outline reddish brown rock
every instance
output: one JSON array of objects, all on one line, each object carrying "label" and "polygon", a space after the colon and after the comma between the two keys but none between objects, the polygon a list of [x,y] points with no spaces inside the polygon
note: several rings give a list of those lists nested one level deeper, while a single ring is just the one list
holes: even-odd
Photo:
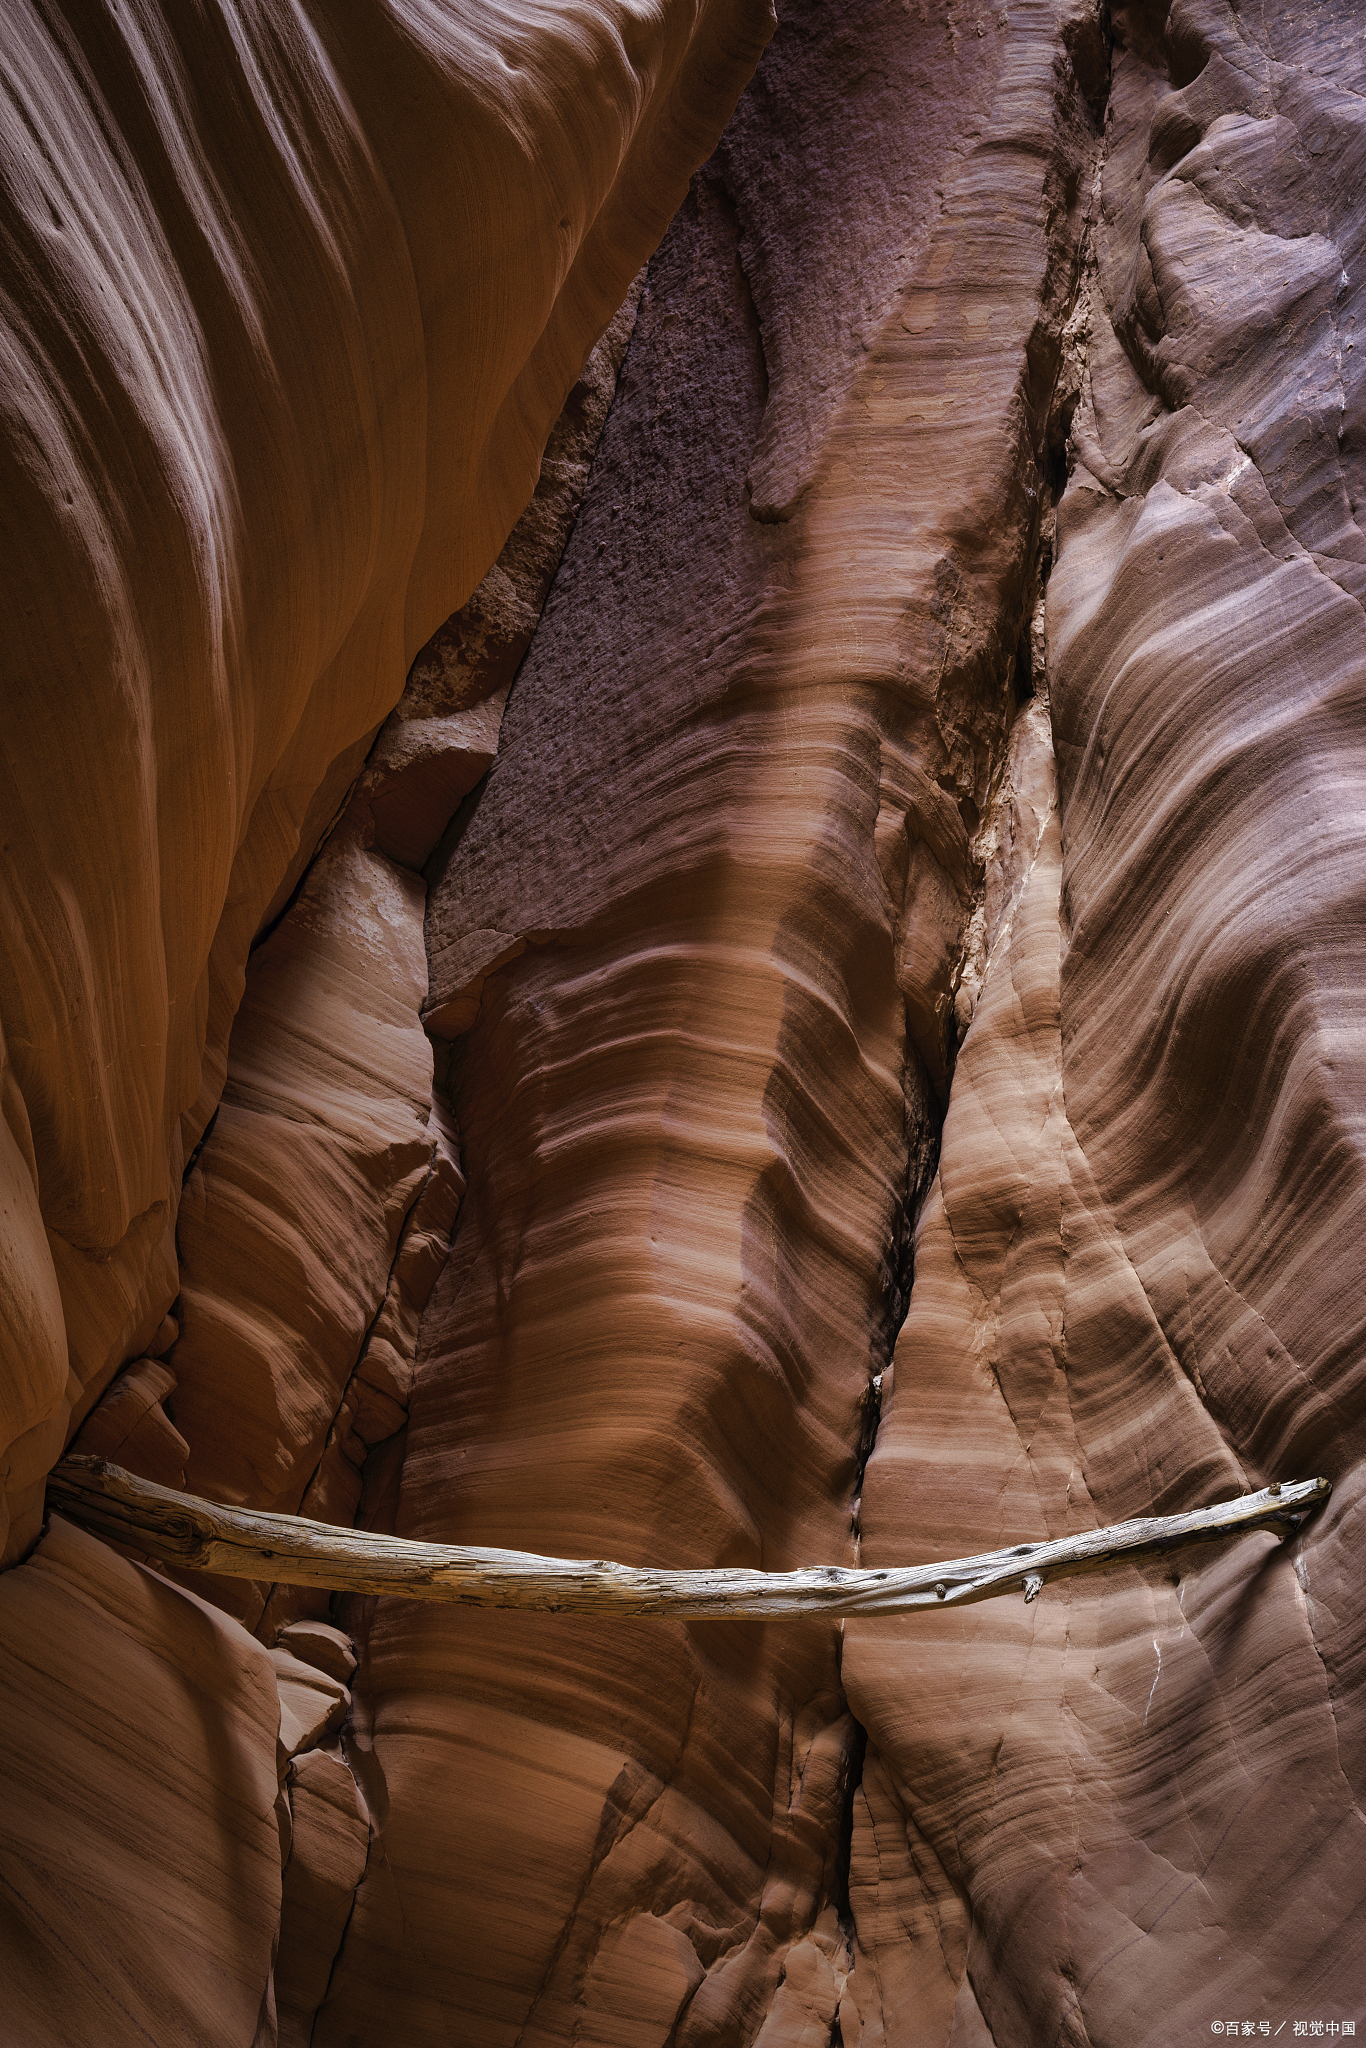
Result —
[{"label": "reddish brown rock", "polygon": [[[124,15],[23,15],[6,44],[6,337],[3,565],[10,610],[1,804],[7,865],[0,1012],[8,1056],[6,1197],[18,1228],[4,1284],[25,1320],[7,1324],[3,1449],[16,1555],[37,1535],[42,1482],[77,1408],[147,1343],[176,1294],[174,1227],[181,1170],[217,1102],[250,939],[292,886],[398,694],[410,659],[492,563],[534,486],[543,443],[590,349],[714,140],[770,29],[767,6],[669,6],[643,18],[607,0],[576,8],[533,6],[517,16],[360,10],[174,17],[148,29]],[[53,1308],[60,1290],[72,1385]]]},{"label": "reddish brown rock", "polygon": [[[428,981],[422,934],[423,882],[408,866],[429,854],[451,811],[492,759],[511,674],[529,639],[579,504],[640,294],[635,287],[593,354],[551,441],[535,496],[483,585],[423,651],[333,834],[275,929],[252,954],[232,1038],[223,1098],[189,1179],[180,1214],[181,1332],[174,1354],[180,1418],[194,1441],[190,1483],[206,1495],[351,1523],[372,1452],[377,1490],[402,1446],[419,1316],[441,1268],[464,1183],[433,1087],[431,1049],[418,1020]],[[223,1583],[217,1596],[268,1640],[291,1613],[327,1610],[327,1595]],[[470,719],[482,720],[483,743],[471,746]]]},{"label": "reddish brown rock", "polygon": [[[748,109],[653,260],[619,391],[576,530],[505,716],[497,762],[432,871],[429,1019],[438,1030],[473,1024],[450,1063],[470,1185],[451,1259],[424,1318],[397,1521],[400,1532],[637,1561],[783,1565],[852,1559],[859,1433],[904,1280],[899,1239],[948,1086],[953,1006],[978,830],[1011,714],[1048,420],[1096,134],[1067,53],[1071,18],[1044,7],[963,47],[950,97],[921,82],[921,30],[903,14],[869,7],[798,14],[771,44]],[[716,2041],[827,2039],[846,1994],[850,1952],[832,1919],[853,1739],[830,1628],[592,1626],[379,1605],[357,1681],[356,1739],[378,1831],[317,2039],[360,2043],[397,2012],[414,2039]],[[820,334],[848,334],[827,417],[815,409],[801,484],[784,482],[786,520],[755,517],[754,465],[769,407],[789,405],[768,338],[791,323],[793,376]],[[858,264],[799,232],[799,193],[845,182],[892,101],[914,103],[859,222]],[[898,195],[928,155],[942,169],[943,205],[910,235]],[[816,79],[848,109],[847,131],[787,120]],[[890,266],[884,296],[870,308],[862,278],[873,251]]]},{"label": "reddish brown rock", "polygon": [[213,1131],[188,1182],[180,1213],[181,1335],[174,1351],[178,1425],[191,1445],[189,1484],[209,1496],[297,1512],[322,1462],[332,1427],[394,1278],[400,1245],[439,1171],[447,1232],[460,1182],[431,1122],[431,1051],[416,1018],[426,983],[420,880],[363,847],[353,830],[332,839],[289,914],[254,955],[233,1038],[228,1081]]},{"label": "reddish brown rock", "polygon": [[1246,17],[1218,5],[1120,16],[1089,301],[1086,375],[1046,614],[1060,803],[959,1058],[937,1183],[921,1224],[911,1313],[898,1345],[895,1396],[864,1487],[865,1559],[890,1563],[1228,1495],[1267,1479],[1325,1470],[1338,1487],[1331,1507],[1288,1552],[1258,1536],[1217,1555],[890,1632],[850,1626],[844,1680],[878,1751],[857,1807],[852,1868],[861,1954],[851,1980],[870,2039],[943,2041],[965,1986],[995,2038],[1165,2044],[1225,2022],[1357,2015],[1366,1863],[1360,1676],[1366,1630],[1347,1566],[1359,1520],[1361,1291],[1352,1254],[1361,1197],[1356,983],[1362,958],[1353,711],[1366,684],[1359,628],[1359,381],[1349,348],[1361,237],[1359,84],[1366,39],[1346,12]]},{"label": "reddish brown rock", "polygon": [[586,363],[546,444],[535,492],[495,563],[466,604],[440,627],[413,663],[402,697],[379,736],[356,793],[368,816],[373,843],[400,863],[420,870],[429,858],[459,805],[485,774],[497,750],[499,727],[509,688],[531,640],[579,508],[634,321],[644,273],[633,284]]},{"label": "reddish brown rock", "polygon": [[274,1978],[281,2048],[309,2048],[315,2015],[326,1994],[333,1963],[368,1856],[369,1826],[354,1778],[339,1753],[312,1748],[290,1765],[289,1792],[292,1814],[292,1847],[284,1870],[279,1952]]},{"label": "reddish brown rock", "polygon": [[71,1449],[76,1455],[101,1457],[155,1483],[183,1488],[189,1446],[171,1422],[164,1403],[177,1387],[174,1373],[151,1358],[135,1361],[120,1375],[74,1439]]},{"label": "reddish brown rock", "polygon": [[0,1917],[0,1970],[5,2036],[27,2048],[64,2048],[75,2040],[114,2047],[187,2039],[232,2048],[254,2040],[268,1984],[280,1912],[280,1850],[275,1816],[278,1698],[267,1653],[232,1620],[56,1519],[29,1562],[0,1578],[0,1751],[4,1760],[0,1859],[5,1907]]},{"label": "reddish brown rock", "polygon": [[765,2048],[1152,2045],[1242,2018],[1356,2017],[1363,1914],[1366,1633],[1360,1610],[1361,611],[1359,294],[1366,45],[1357,10],[1015,0],[1003,10],[792,0],[751,87],[638,286],[620,304],[768,33],[764,9],[577,7],[173,22],[34,19],[16,42],[11,483],[15,687],[7,696],[0,1289],[13,1365],[0,1390],[14,1556],[34,1539],[39,1479],[64,1439],[219,1497],[437,1537],[666,1564],[916,1561],[1209,1500],[1275,1476],[1328,1471],[1334,1502],[1308,1530],[974,1609],[857,1626],[582,1624],[198,1581],[260,1638],[60,1522],[0,1587],[13,1975],[24,2038]]}]

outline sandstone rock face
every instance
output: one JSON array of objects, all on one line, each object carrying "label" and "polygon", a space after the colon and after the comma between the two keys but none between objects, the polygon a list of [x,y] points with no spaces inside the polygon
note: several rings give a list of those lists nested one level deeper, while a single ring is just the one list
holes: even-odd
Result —
[{"label": "sandstone rock face", "polygon": [[[399,1532],[641,1562],[793,1564],[854,1559],[859,1442],[901,1305],[906,1211],[917,1200],[949,1084],[956,977],[972,895],[973,853],[1010,719],[1046,475],[1049,417],[1099,138],[1072,56],[1095,23],[1045,5],[950,52],[951,93],[924,79],[922,29],[900,11],[869,6],[795,13],[774,39],[745,109],[655,257],[585,506],[507,710],[497,762],[431,870],[429,1022],[464,1032],[450,1070],[470,1186],[451,1257],[424,1316],[397,1520]],[[387,1605],[371,1621],[355,1724],[378,1833],[317,2035],[330,2043],[374,2039],[382,2009],[419,2040],[827,2041],[847,1996],[852,1952],[840,1919],[840,1834],[856,1752],[830,1627],[595,1627]],[[822,189],[858,215],[852,256],[836,216],[803,232]],[[880,134],[892,155],[854,205],[854,170]],[[809,91],[839,102],[847,122],[793,122]],[[908,223],[903,193],[942,177],[939,207]],[[802,395],[812,357],[824,354],[825,401]]]},{"label": "sandstone rock face", "polygon": [[[717,136],[772,27],[768,7],[671,4],[649,13],[595,0],[580,8],[221,10],[185,15],[17,11],[4,40],[4,575],[7,600],[0,1001],[1,1546],[21,1559],[40,1533],[43,1477],[69,1435],[146,1473],[349,1519],[372,1446],[400,1447],[416,1318],[445,1253],[461,1179],[433,1108],[431,1054],[416,1019],[426,983],[411,785],[444,789],[486,766],[497,731],[428,733],[396,762],[382,746],[341,830],[290,901],[425,638],[479,584],[536,485],[542,447],[568,392],[580,394],[528,578],[549,577],[625,334],[587,371],[584,362]],[[13,1578],[4,1802],[13,1908],[4,1926],[5,2034],[27,2040],[270,2040],[309,2028],[369,1841],[363,1806],[335,1799],[336,1760],[250,1794],[251,1825],[230,1813],[222,1781],[251,1716],[270,1762],[288,1692],[235,1625],[210,1657],[178,1620],[193,1604],[95,1544],[96,1598],[52,1584],[53,1533]],[[217,1592],[270,1639],[301,1610],[264,1587]],[[184,1660],[208,1689],[193,1742],[179,1734]],[[280,1909],[279,1857],[304,1780],[297,1868]],[[199,1155],[178,1245],[180,1177],[217,1108],[216,1151]],[[150,1648],[137,1631],[148,1600],[171,1616]],[[289,1942],[278,2015],[271,1968],[283,1926]],[[187,1254],[184,1343],[170,1318]],[[250,979],[225,1100],[228,1037]],[[169,1841],[178,1859],[149,1903]],[[129,1358],[111,1402],[89,1413]]]},{"label": "sandstone rock face", "polygon": [[864,1488],[865,1559],[885,1563],[1112,1521],[1142,1503],[1210,1501],[1279,1474],[1323,1469],[1338,1489],[1328,1512],[1290,1551],[1254,1536],[1219,1557],[910,1631],[851,1626],[843,1663],[848,1696],[875,1743],[855,1817],[851,1895],[876,1984],[852,1977],[870,2039],[937,2041],[970,1996],[997,2040],[1168,2042],[1208,2032],[1212,2019],[1346,2018],[1359,2012],[1365,1851],[1361,1609],[1349,1561],[1360,1540],[1362,1291],[1354,1243],[1361,1196],[1359,740],[1366,669],[1360,628],[1362,391],[1352,343],[1362,252],[1360,74],[1366,51],[1356,11],[1250,17],[1216,5],[1119,18],[1088,302],[1088,364],[1046,613],[1059,798],[958,1062],[938,1177],[921,1222],[911,1312],[897,1347],[896,1392]]},{"label": "sandstone rock face", "polygon": [[3,555],[7,617],[3,952],[6,1354],[0,1444],[15,1520],[8,1556],[37,1535],[43,1477],[80,1411],[151,1335],[177,1292],[174,1231],[180,1174],[217,1101],[250,939],[296,881],[426,638],[481,579],[533,489],[545,438],[591,347],[715,138],[770,29],[766,6],[669,5],[646,17],[612,0],[507,13],[384,5],[349,10],[220,8],[184,17],[18,11],[6,36]]},{"label": "sandstone rock face", "polygon": [[76,2039],[126,2045],[188,2039],[209,2044],[251,2043],[267,1996],[280,1912],[280,1847],[276,1821],[278,1698],[269,1656],[237,1623],[56,1519],[31,1559],[0,1579],[0,1720],[4,1754],[3,1882],[4,2030],[9,2039],[33,2048],[62,2048]]},{"label": "sandstone rock face", "polygon": [[[178,1423],[192,1441],[186,1482],[201,1493],[347,1524],[354,1520],[366,1480],[379,1495],[401,1458],[419,1317],[443,1263],[465,1181],[454,1156],[459,1142],[433,1081],[432,1049],[418,1015],[429,988],[423,929],[425,884],[412,865],[430,853],[451,811],[496,753],[503,703],[576,514],[640,296],[635,286],[592,354],[550,441],[537,490],[487,578],[423,651],[336,827],[280,921],[250,956],[214,1127],[186,1181],[177,1233],[182,1286],[178,1338],[169,1357]],[[216,1595],[268,1640],[289,1616],[327,1608],[327,1596],[223,1583]],[[126,1373],[86,1426],[88,1432],[115,1407]]]},{"label": "sandstone rock face", "polygon": [[[1366,2020],[1366,1632],[1361,1583],[1362,817],[1366,441],[1354,327],[1366,252],[1366,30],[1357,7],[786,0],[775,35],[762,6],[370,7],[22,22],[7,190],[15,679],[5,706],[2,1273],[13,1569],[0,1579],[0,2033],[22,2040],[609,2048],[1164,2048],[1229,2021]],[[1328,1473],[1334,1501],[1309,1528],[962,1611],[858,1623],[586,1623],[167,1577],[54,1519],[35,1550],[41,1477],[75,1427],[77,1447],[215,1498],[431,1538],[665,1565],[915,1562],[1215,1500],[1273,1478]]]}]

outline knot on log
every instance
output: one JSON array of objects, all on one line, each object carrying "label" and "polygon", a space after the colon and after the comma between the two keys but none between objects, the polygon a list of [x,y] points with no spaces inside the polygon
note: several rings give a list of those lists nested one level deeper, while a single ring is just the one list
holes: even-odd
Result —
[{"label": "knot on log", "polygon": [[866,1617],[972,1603],[1022,1588],[1029,1602],[1052,1580],[1288,1522],[1291,1534],[1332,1492],[1326,1478],[1276,1483],[1275,1488],[1173,1516],[1141,1518],[1052,1540],[918,1566],[861,1571],[820,1564],[787,1573],[730,1569],[674,1571],[410,1541],[288,1516],[221,1506],[140,1479],[95,1457],[65,1460],[50,1477],[51,1505],[100,1536],[128,1544],[165,1563],[230,1576],[344,1591],[543,1612],[715,1619],[807,1614]]}]

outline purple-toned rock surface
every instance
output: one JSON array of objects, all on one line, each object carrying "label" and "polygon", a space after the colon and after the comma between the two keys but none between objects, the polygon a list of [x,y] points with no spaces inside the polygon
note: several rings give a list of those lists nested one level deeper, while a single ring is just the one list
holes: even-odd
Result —
[{"label": "purple-toned rock surface", "polygon": [[[1366,22],[1355,5],[807,0],[764,6],[375,7],[345,12],[21,17],[5,146],[9,675],[3,706],[3,1453],[14,1565],[0,1580],[0,2033],[17,2041],[441,2048],[1163,2048],[1248,2026],[1366,2024],[1366,1647],[1361,1534],[1366,937],[1366,431],[1355,310],[1366,272]],[[163,1484],[347,1527],[665,1566],[915,1563],[1211,1502],[1278,1478],[1331,1477],[1332,1503],[1291,1542],[1266,1534],[961,1610],[874,1621],[618,1622],[478,1612],[161,1573],[40,1511],[43,1476],[71,1440]]]}]

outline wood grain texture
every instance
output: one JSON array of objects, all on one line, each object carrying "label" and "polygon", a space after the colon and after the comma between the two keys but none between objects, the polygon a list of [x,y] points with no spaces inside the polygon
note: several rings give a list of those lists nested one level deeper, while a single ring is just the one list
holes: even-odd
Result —
[{"label": "wood grain texture", "polygon": [[1167,1553],[1195,1543],[1277,1525],[1293,1535],[1304,1515],[1326,1502],[1332,1488],[1323,1477],[1277,1486],[1184,1514],[1143,1518],[1047,1541],[902,1569],[865,1570],[823,1566],[774,1573],[737,1569],[677,1571],[543,1556],[510,1550],[425,1543],[216,1504],[154,1484],[99,1459],[70,1458],[56,1468],[47,1488],[51,1508],[104,1538],[134,1546],[161,1562],[184,1569],[374,1595],[560,1614],[651,1616],[713,1620],[789,1615],[876,1616],[969,1603],[1016,1591],[1032,1601],[1044,1582]]}]

